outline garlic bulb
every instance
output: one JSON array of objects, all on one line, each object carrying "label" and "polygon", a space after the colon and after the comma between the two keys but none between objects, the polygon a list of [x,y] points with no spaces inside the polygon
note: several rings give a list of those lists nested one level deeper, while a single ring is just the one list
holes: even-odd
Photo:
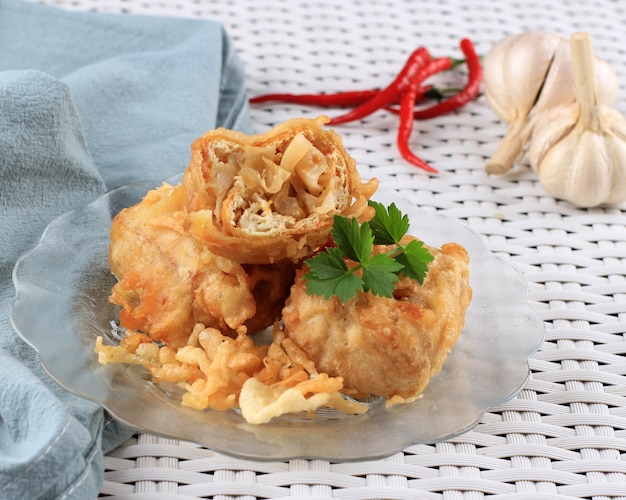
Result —
[{"label": "garlic bulb", "polygon": [[530,112],[536,100],[551,64],[554,52],[560,41],[557,35],[540,31],[531,31],[509,36],[495,44],[485,57],[483,67],[484,94],[487,101],[497,115],[510,124],[508,131],[486,167],[490,173],[502,173],[510,168],[522,150],[527,139],[524,129]]},{"label": "garlic bulb", "polygon": [[595,63],[592,50],[591,37],[586,33],[574,33],[570,39],[575,97],[575,102],[550,108],[537,117],[532,133],[528,154],[531,166],[537,173],[544,189],[555,197],[567,200],[581,207],[592,207],[605,203],[617,203],[626,200],[626,120],[619,112],[600,102],[594,67]]},{"label": "garlic bulb", "polygon": [[[570,49],[567,40],[553,33],[541,31],[529,31],[507,37],[494,45],[484,60],[484,90],[487,101],[497,115],[510,124],[506,134],[486,166],[488,173],[500,174],[508,171],[521,155],[533,129],[535,116],[547,109],[563,103],[573,102],[575,98],[571,65]],[[614,103],[618,92],[618,83],[617,76],[610,66],[604,61],[597,59],[596,72],[603,103],[610,105]]]}]

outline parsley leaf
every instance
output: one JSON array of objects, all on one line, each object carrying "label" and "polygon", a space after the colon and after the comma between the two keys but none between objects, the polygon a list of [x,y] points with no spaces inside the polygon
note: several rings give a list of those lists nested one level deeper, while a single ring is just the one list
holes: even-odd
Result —
[{"label": "parsley leaf", "polygon": [[404,252],[396,257],[396,260],[403,264],[402,274],[416,280],[421,286],[428,270],[427,264],[433,260],[433,257],[427,249],[423,247],[423,242],[417,240],[413,240],[404,247]]},{"label": "parsley leaf", "polygon": [[371,227],[374,235],[374,243],[380,245],[385,245],[398,244],[402,238],[407,232],[409,228],[409,220],[407,215],[403,215],[401,211],[396,206],[394,202],[387,208],[381,203],[370,200],[368,204],[375,209],[376,215],[370,222]]},{"label": "parsley leaf", "polygon": [[357,291],[363,291],[364,287],[363,280],[348,268],[341,251],[337,248],[328,247],[325,252],[320,253],[306,261],[310,269],[305,275],[305,285],[307,293],[314,295],[320,295],[328,299],[335,295],[337,295],[342,303],[355,296]]},{"label": "parsley leaf", "polygon": [[359,224],[356,218],[347,218],[335,215],[331,234],[336,245],[347,258],[357,262],[362,262],[368,258],[372,251],[372,247],[374,240],[370,226],[366,223],[362,225]]},{"label": "parsley leaf", "polygon": [[387,297],[392,296],[395,287],[395,283],[399,280],[397,273],[403,268],[402,264],[385,254],[380,254],[371,257],[363,268],[363,280],[365,284],[364,291],[370,291],[375,295]]},{"label": "parsley leaf", "polygon": [[[401,241],[409,228],[408,216],[404,214],[392,203],[388,208],[377,202],[368,202],[375,210],[375,215],[371,221],[359,224],[357,219],[335,215],[331,234],[337,247],[329,247],[306,261],[310,269],[304,276],[307,293],[322,296],[328,299],[336,295],[342,304],[356,296],[358,291],[369,292],[378,296],[393,297],[395,286],[401,275],[414,279],[422,284],[428,269],[427,265],[433,258],[421,241],[412,240],[405,245]],[[374,244],[394,247],[385,253],[372,255]],[[346,259],[356,263],[349,268]]]}]

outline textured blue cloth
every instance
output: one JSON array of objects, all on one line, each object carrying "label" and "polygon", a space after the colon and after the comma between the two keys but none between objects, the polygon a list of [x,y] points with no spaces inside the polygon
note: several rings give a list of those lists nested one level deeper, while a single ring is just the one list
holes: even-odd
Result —
[{"label": "textured blue cloth", "polygon": [[251,128],[247,110],[243,68],[222,25],[208,21],[75,12],[16,0],[0,0],[0,499],[95,499],[103,479],[103,455],[126,440],[133,432],[114,421],[100,406],[64,391],[44,373],[33,350],[16,335],[9,318],[14,292],[10,274],[17,258],[36,243],[48,223],[63,212],[88,203],[112,187],[139,180],[164,179],[182,171],[188,162],[192,140],[218,125],[249,132]]}]

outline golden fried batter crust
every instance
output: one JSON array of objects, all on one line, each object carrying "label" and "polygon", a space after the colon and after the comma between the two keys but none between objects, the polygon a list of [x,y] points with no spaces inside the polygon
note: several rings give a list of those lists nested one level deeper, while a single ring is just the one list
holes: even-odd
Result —
[{"label": "golden fried batter crust", "polygon": [[[124,327],[149,333],[154,340],[160,340],[175,348],[185,344],[195,324],[200,323],[228,334],[238,331],[263,329],[272,324],[279,315],[293,280],[294,267],[291,262],[273,266],[244,266],[230,259],[214,254],[187,232],[185,192],[182,186],[163,185],[149,192],[141,202],[120,212],[113,220],[110,235],[109,260],[111,269],[118,279],[112,290],[110,300],[121,306],[120,321]],[[270,294],[266,283],[272,283]]]},{"label": "golden fried batter crust", "polygon": [[[423,391],[433,376],[439,372],[451,348],[456,342],[462,330],[466,310],[471,300],[471,289],[469,283],[468,254],[462,246],[450,242],[439,249],[429,248],[435,259],[429,265],[429,270],[422,287],[413,279],[403,278],[397,283],[393,298],[378,297],[371,294],[359,292],[356,297],[341,305],[337,297],[327,300],[320,296],[307,295],[303,280],[304,270],[299,270],[289,298],[282,315],[285,335],[296,343],[315,363],[319,371],[344,378],[344,386],[364,394],[373,394],[389,398],[393,396],[408,398],[418,395]],[[378,252],[385,251],[385,247],[377,247]]]}]

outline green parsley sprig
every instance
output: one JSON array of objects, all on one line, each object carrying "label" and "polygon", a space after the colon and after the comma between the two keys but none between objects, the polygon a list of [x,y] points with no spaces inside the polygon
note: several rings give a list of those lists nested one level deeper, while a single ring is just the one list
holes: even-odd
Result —
[{"label": "green parsley sprig", "polygon": [[[400,242],[409,229],[408,216],[402,213],[393,202],[387,209],[382,203],[370,201],[369,205],[375,209],[375,215],[370,221],[359,224],[356,218],[347,218],[336,214],[331,232],[336,247],[329,247],[306,261],[310,269],[304,276],[307,294],[323,296],[328,299],[336,295],[342,304],[355,296],[358,291],[370,292],[376,296],[392,297],[396,283],[401,275],[412,278],[422,284],[428,269],[427,265],[434,258],[420,240],[413,240],[405,245]],[[372,255],[374,244],[379,245],[394,245],[393,249],[385,253]],[[345,259],[356,262],[350,268]]]}]

